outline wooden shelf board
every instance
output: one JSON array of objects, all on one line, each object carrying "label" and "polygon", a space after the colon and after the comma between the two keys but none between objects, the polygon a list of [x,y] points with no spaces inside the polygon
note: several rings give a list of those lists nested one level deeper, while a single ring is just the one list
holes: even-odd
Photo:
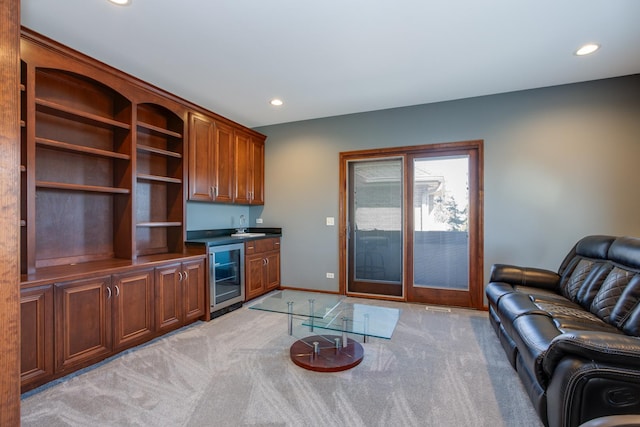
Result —
[{"label": "wooden shelf board", "polygon": [[36,137],[35,140],[37,145],[45,146],[61,150],[88,154],[105,157],[128,160],[132,157],[126,154],[105,150],[82,146],[74,144],[44,138]]},{"label": "wooden shelf board", "polygon": [[155,175],[145,174],[137,174],[137,178],[139,179],[152,181],[165,182],[170,183],[181,184],[183,180],[176,178],[168,177]]},{"label": "wooden shelf board", "polygon": [[165,222],[141,222],[136,224],[137,227],[177,227],[182,226],[182,222],[174,222],[169,221]]},{"label": "wooden shelf board", "polygon": [[175,152],[158,148],[139,144],[138,143],[137,148],[138,150],[165,156],[177,158],[182,158],[182,154]]},{"label": "wooden shelf board", "polygon": [[146,130],[161,134],[163,135],[181,139],[182,138],[182,134],[180,134],[180,133],[163,128],[143,122],[139,121],[137,123],[138,127],[142,128]]},{"label": "wooden shelf board", "polygon": [[90,121],[99,125],[106,125],[128,130],[132,127],[129,124],[106,117],[101,116],[53,102],[38,98],[36,100],[36,106],[39,111],[48,112],[60,115],[64,117],[69,115],[78,118]]},{"label": "wooden shelf board", "polygon": [[36,187],[43,188],[78,191],[93,192],[105,193],[120,194],[129,194],[131,190],[124,188],[109,187],[103,186],[98,186],[79,184],[73,184],[56,182],[42,181],[36,181]]}]

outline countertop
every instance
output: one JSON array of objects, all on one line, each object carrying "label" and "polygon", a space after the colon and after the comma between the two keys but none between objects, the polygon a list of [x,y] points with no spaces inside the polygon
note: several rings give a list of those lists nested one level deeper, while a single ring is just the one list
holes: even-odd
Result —
[{"label": "countertop", "polygon": [[190,244],[201,244],[211,246],[217,246],[238,243],[242,243],[246,241],[256,240],[283,236],[282,235],[282,228],[247,228],[245,232],[252,233],[265,233],[265,236],[250,236],[234,237],[230,235],[236,233],[236,229],[199,230],[191,231],[187,231],[187,239],[185,243]]}]

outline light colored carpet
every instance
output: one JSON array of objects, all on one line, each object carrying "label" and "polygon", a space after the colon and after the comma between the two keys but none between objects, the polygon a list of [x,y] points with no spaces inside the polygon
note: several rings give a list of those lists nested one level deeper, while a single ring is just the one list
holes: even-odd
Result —
[{"label": "light colored carpet", "polygon": [[400,319],[391,340],[372,338],[364,344],[365,356],[361,364],[350,370],[337,373],[319,373],[303,370],[289,360],[289,347],[296,339],[287,335],[286,315],[250,310],[245,307],[207,323],[201,322],[137,348],[96,367],[25,396],[22,401],[22,426],[314,426],[542,426],[515,372],[510,366],[484,312],[452,308],[451,313],[428,310],[422,305],[365,300],[357,300],[362,303],[401,308]]}]

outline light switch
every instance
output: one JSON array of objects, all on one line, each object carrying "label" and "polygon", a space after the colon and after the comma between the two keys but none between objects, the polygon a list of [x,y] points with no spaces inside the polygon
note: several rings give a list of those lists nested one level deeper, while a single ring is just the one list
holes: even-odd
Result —
[{"label": "light switch", "polygon": [[336,225],[334,223],[334,217],[326,217],[326,225],[328,226],[332,226]]}]

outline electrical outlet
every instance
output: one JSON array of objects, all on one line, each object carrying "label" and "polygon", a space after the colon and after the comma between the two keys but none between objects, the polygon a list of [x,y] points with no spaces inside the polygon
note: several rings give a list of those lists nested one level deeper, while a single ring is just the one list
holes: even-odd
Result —
[{"label": "electrical outlet", "polygon": [[334,273],[328,272],[326,274],[326,278],[331,279],[335,278],[334,277]]},{"label": "electrical outlet", "polygon": [[257,224],[261,224],[263,223],[263,219],[261,218],[257,218],[256,221]]},{"label": "electrical outlet", "polygon": [[329,226],[334,226],[335,224],[334,217],[326,217],[326,225]]}]

